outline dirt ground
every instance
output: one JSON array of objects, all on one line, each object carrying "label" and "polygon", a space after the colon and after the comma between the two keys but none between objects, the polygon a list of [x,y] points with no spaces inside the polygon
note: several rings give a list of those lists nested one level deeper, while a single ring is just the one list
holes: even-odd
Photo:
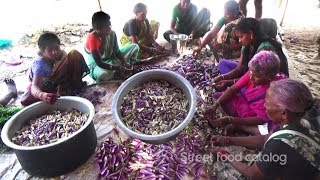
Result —
[{"label": "dirt ground", "polygon": [[298,77],[294,77],[302,80],[310,88],[312,92],[315,97],[320,98],[320,57],[318,56],[318,52],[320,44],[317,44],[317,38],[320,38],[320,26],[304,27],[296,27],[288,25],[289,26],[284,26],[285,38],[284,44],[286,49],[287,49],[288,55],[293,64],[294,69],[297,73]]}]

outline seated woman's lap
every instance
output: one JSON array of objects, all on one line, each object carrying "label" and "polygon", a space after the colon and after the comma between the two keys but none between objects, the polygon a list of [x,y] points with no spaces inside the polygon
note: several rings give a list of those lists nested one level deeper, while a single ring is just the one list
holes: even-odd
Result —
[{"label": "seated woman's lap", "polygon": [[225,74],[231,71],[237,67],[238,64],[239,63],[231,60],[221,60],[219,64],[218,65],[219,72],[222,74]]},{"label": "seated woman's lap", "polygon": [[[242,93],[238,93],[231,99],[226,103],[222,104],[221,105],[222,109],[229,115],[236,117],[244,118],[247,117],[253,117],[257,116],[256,112],[247,104],[247,100],[246,99]],[[213,96],[214,99],[218,99],[223,93],[224,92],[215,92]]]},{"label": "seated woman's lap", "polygon": [[107,81],[113,79],[114,75],[115,72],[113,71],[104,69],[97,66],[92,70],[92,74],[91,75],[94,80],[98,82]]},{"label": "seated woman's lap", "polygon": [[[135,64],[136,63],[138,59],[137,59],[140,48],[139,48],[138,44],[132,43],[133,44],[129,44],[124,46],[120,48],[120,52],[123,54],[124,58],[127,62],[127,63],[131,64]],[[119,61],[120,64],[119,65],[122,63]]]}]

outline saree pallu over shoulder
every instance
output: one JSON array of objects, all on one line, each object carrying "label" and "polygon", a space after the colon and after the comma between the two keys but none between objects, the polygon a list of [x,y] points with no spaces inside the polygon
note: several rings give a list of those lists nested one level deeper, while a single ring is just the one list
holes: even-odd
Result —
[{"label": "saree pallu over shoulder", "polygon": [[277,140],[287,144],[288,145],[300,154],[308,161],[310,162],[310,164],[320,171],[320,134],[310,129],[308,129],[300,125],[287,125],[278,131],[273,133],[268,139],[265,143],[265,145],[271,140]]},{"label": "saree pallu over shoulder", "polygon": [[[88,74],[89,74],[89,69],[86,63],[82,54],[75,50],[71,50],[67,55],[63,57],[63,59],[55,63],[52,70],[50,77],[44,77],[43,80],[41,90],[48,93],[55,93],[59,90],[60,95],[74,95],[75,92],[83,86],[82,78]],[[21,99],[21,103],[24,107],[40,100],[36,97],[34,97],[31,93],[32,84],[30,84]]]},{"label": "saree pallu over shoulder", "polygon": [[[266,111],[264,104],[265,104],[265,98],[267,90],[270,86],[270,84],[264,84],[266,85],[261,85],[254,87],[247,87],[244,92],[242,91],[241,91],[237,94],[230,100],[226,103],[226,108],[228,108],[233,116],[242,118],[249,117],[257,117],[262,120],[266,122],[268,122],[268,129],[271,130],[275,128],[276,126],[268,117]],[[276,77],[272,80],[275,81],[282,79],[285,79],[286,77],[284,74],[280,73],[276,75]]]},{"label": "saree pallu over shoulder", "polygon": [[115,56],[115,52],[116,54],[119,50],[119,46],[118,45],[116,33],[112,30],[109,33],[109,35],[105,37],[102,41],[102,47],[103,45],[105,50],[104,53],[103,58],[108,59],[109,59]]},{"label": "saree pallu over shoulder", "polygon": [[240,92],[236,95],[229,101],[228,100],[227,106],[229,109],[233,109],[234,112],[233,116],[240,117],[240,118],[251,117],[258,117],[262,119],[267,121],[268,119],[267,115],[266,114],[264,105],[265,101],[266,92],[269,86],[265,85],[264,86],[260,86],[253,88],[247,88],[244,92]]},{"label": "saree pallu over shoulder", "polygon": [[[109,70],[101,68],[96,64],[92,55],[93,54],[88,54],[88,64],[90,71],[90,75],[95,81],[99,82],[108,81],[114,78],[115,71],[113,70]],[[135,64],[137,62],[137,58],[139,50],[139,46],[137,44],[133,43],[134,44],[130,44],[121,48],[120,51],[124,57],[127,63],[131,64]],[[118,66],[122,66],[122,64],[118,58],[114,57],[110,58],[112,59],[102,59],[103,62],[107,64],[117,65]]]},{"label": "saree pallu over shoulder", "polygon": [[[119,50],[118,42],[117,41],[117,37],[114,31],[110,30],[109,35],[105,37],[102,41],[101,45],[103,50],[103,53],[101,58],[103,62],[110,64],[114,64],[114,59],[116,59],[115,52],[116,54]],[[85,47],[84,46],[85,51],[87,54],[88,55],[87,62],[86,62],[90,70],[90,71],[96,67],[97,67],[97,65],[90,51]]]},{"label": "saree pallu over shoulder", "polygon": [[[244,94],[246,98],[247,102],[249,105],[256,102],[260,100],[264,100],[266,95],[266,92],[270,86],[270,83],[269,83],[265,85],[260,85],[256,87],[252,88],[247,88]],[[287,78],[287,76],[286,75],[282,73],[278,73],[272,81],[276,81]]]},{"label": "saree pallu over shoulder", "polygon": [[[151,39],[152,38],[156,39],[157,34],[158,36],[159,23],[158,23],[153,20],[152,19],[150,24],[147,18],[145,21],[141,22],[140,29],[140,30],[137,36],[138,46],[139,44],[141,48],[141,45],[148,47],[153,47],[153,45]],[[123,34],[120,40],[120,42],[123,49],[126,46],[133,44],[132,39],[131,41],[131,36],[124,33]],[[150,57],[151,54],[148,52],[141,49],[139,49],[139,52],[137,57],[140,59],[142,59]]]},{"label": "saree pallu over shoulder", "polygon": [[[147,20],[142,22],[141,22],[140,26],[140,30],[137,36],[138,45],[139,44],[147,46],[150,46],[150,26]],[[123,34],[120,40],[122,46],[124,46],[133,43],[129,34],[123,33]]]},{"label": "saree pallu over shoulder", "polygon": [[221,44],[222,47],[220,51],[221,55],[220,54],[221,58],[231,58],[229,59],[235,58],[239,58],[241,53],[241,50],[239,49],[237,50],[230,48],[231,45],[236,44],[240,45],[239,39],[236,35],[234,29],[237,24],[244,16],[240,15],[238,18],[226,24],[225,25],[218,34],[217,39],[217,43]]},{"label": "saree pallu over shoulder", "polygon": [[72,89],[76,89],[81,87],[82,85],[82,78],[89,74],[89,69],[82,54],[76,50],[71,50],[63,60],[57,62],[53,68],[53,70],[49,79],[50,79],[56,82],[56,84],[62,85],[65,89],[65,90]]}]

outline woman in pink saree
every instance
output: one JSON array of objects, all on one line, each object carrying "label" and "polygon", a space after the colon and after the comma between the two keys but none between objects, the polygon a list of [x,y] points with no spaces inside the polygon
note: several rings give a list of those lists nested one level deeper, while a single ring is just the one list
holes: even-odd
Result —
[{"label": "woman in pink saree", "polygon": [[[276,126],[268,117],[264,106],[266,93],[270,85],[270,82],[286,78],[285,74],[279,73],[280,61],[277,55],[270,51],[261,51],[253,57],[249,64],[249,71],[244,74],[236,83],[224,92],[215,94],[216,101],[213,106],[204,111],[204,116],[213,127],[220,127],[228,125],[230,126],[226,130],[235,129],[242,130],[250,134],[258,135],[259,134],[266,134]],[[212,119],[218,106],[221,106],[224,111],[229,115],[218,119]]]}]

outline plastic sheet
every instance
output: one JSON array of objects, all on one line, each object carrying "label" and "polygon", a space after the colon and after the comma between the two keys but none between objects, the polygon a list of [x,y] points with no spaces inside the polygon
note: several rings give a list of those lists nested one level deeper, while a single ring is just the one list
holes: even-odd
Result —
[{"label": "plastic sheet", "polygon": [[0,39],[0,49],[8,46],[12,44],[12,40],[10,40]]}]

